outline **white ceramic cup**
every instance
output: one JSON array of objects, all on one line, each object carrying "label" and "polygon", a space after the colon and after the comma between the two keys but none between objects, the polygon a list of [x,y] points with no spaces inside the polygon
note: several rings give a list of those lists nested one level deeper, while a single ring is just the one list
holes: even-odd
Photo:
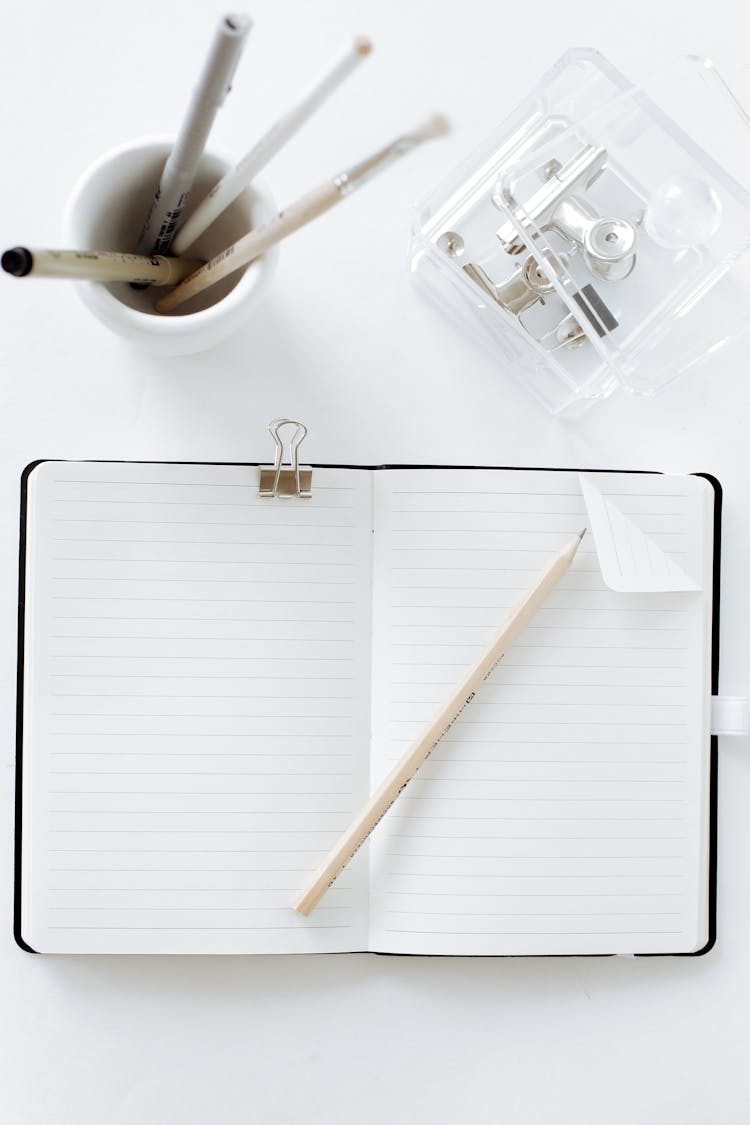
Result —
[{"label": "white ceramic cup", "polygon": [[[138,290],[125,283],[76,282],[76,288],[87,308],[108,328],[144,350],[163,355],[187,355],[205,350],[224,340],[240,326],[265,293],[276,263],[278,248],[274,247],[253,263],[191,299],[170,315],[155,314],[154,303],[166,290],[155,287]],[[165,162],[173,144],[172,139],[159,137],[137,140],[106,152],[84,172],[69,197],[64,220],[65,248],[132,252],[154,195]],[[207,260],[276,212],[271,196],[256,183],[245,189],[188,251],[189,256]],[[186,216],[231,165],[229,161],[209,151],[203,155],[185,212]]]}]

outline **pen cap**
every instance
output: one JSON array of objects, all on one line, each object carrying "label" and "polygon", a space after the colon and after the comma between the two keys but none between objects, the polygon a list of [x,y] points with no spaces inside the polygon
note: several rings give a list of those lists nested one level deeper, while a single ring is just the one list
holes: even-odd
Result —
[{"label": "pen cap", "polygon": [[[166,289],[154,287],[137,291],[126,283],[75,282],[81,300],[100,322],[138,347],[156,354],[173,355],[198,353],[217,344],[238,329],[265,294],[279,254],[276,246],[249,266],[191,300],[171,315],[158,315],[153,306]],[[64,245],[79,249],[133,251],[134,234],[153,196],[173,139],[156,137],[137,140],[107,152],[85,172],[70,195],[64,220]],[[244,191],[191,248],[189,256],[206,260],[276,213],[276,204],[258,180]],[[209,150],[203,154],[186,215],[232,164],[229,160]]]},{"label": "pen cap", "polygon": [[[206,95],[219,105],[223,103],[231,87],[239,63],[246,38],[252,26],[252,21],[247,15],[240,13],[230,13],[221,18],[219,29],[216,34],[211,55],[206,65]],[[211,75],[217,72],[224,73],[224,81],[211,84]]]}]

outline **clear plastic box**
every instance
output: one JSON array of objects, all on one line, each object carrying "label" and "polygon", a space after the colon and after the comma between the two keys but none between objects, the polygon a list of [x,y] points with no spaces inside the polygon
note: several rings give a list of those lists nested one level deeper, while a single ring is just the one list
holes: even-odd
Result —
[{"label": "clear plastic box", "polygon": [[519,378],[553,413],[574,415],[619,388],[649,396],[750,327],[750,195],[742,183],[749,181],[750,119],[710,60],[690,56],[660,75],[649,97],[594,50],[577,49],[567,52],[485,144],[417,206],[413,219],[410,260],[415,278],[446,313],[491,347],[501,368]]}]

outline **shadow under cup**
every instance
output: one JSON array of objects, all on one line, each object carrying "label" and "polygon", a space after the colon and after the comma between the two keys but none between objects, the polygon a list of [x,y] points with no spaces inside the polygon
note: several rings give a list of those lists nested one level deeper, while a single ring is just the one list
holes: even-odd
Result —
[{"label": "shadow under cup", "polygon": [[[187,354],[205,350],[230,335],[244,322],[250,309],[265,292],[278,255],[275,249],[191,299],[170,315],[156,314],[153,306],[166,290],[162,287],[135,289],[127,283],[76,282],[76,288],[87,307],[108,328],[146,350],[162,354]],[[65,218],[65,237],[69,248],[133,252],[172,145],[172,139],[156,139],[128,144],[105,154],[84,174],[71,195]],[[247,187],[183,256],[207,260],[268,219],[276,210],[272,200],[257,184]],[[226,159],[207,151],[202,158],[184,215],[188,215],[231,166]]]}]

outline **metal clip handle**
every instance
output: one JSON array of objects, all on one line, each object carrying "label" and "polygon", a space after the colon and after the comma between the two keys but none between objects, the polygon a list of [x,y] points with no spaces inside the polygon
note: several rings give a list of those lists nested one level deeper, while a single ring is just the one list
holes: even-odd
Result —
[{"label": "metal clip handle", "polygon": [[550,227],[558,231],[562,236],[575,241],[583,248],[585,262],[591,273],[602,280],[611,281],[623,280],[633,271],[636,259],[636,230],[632,223],[619,217],[602,217],[587,201],[573,196],[562,201],[550,219]]},{"label": "metal clip handle", "polygon": [[579,188],[588,188],[606,167],[608,153],[604,147],[590,144],[585,146],[564,165],[552,160],[545,169],[547,176],[546,182],[526,201],[521,204],[496,192],[493,200],[498,207],[514,206],[517,219],[524,231],[524,238],[519,234],[513,222],[508,219],[496,232],[503,249],[510,254],[518,254],[524,251],[533,237],[533,227],[542,228],[547,224],[562,201]]},{"label": "metal clip handle", "polygon": [[[269,431],[276,445],[275,463],[273,467],[260,467],[259,496],[265,496],[311,498],[312,469],[299,467],[299,448],[307,433],[307,427],[302,423],[288,418],[278,418],[269,423]],[[285,442],[280,432],[286,425],[295,427],[293,435],[288,442],[289,457],[285,465],[284,460]]]}]

